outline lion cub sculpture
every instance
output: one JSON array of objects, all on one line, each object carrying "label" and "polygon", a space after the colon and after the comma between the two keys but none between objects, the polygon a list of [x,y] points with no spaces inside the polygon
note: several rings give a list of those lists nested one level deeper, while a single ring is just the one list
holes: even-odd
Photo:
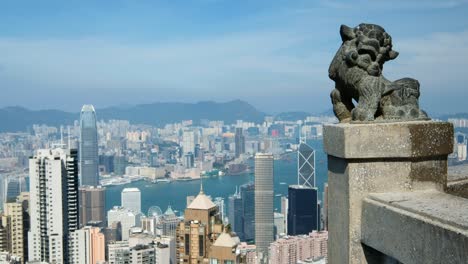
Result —
[{"label": "lion cub sculpture", "polygon": [[[425,120],[429,119],[426,113],[419,109],[419,83],[416,79],[405,78],[392,82],[385,78],[382,73],[384,63],[397,57],[399,52],[392,50],[392,38],[381,26],[370,24],[361,24],[354,28],[342,25],[340,29],[341,38],[343,42],[332,61],[329,68],[329,76],[335,83],[335,89],[330,93],[334,112],[340,122],[386,120]],[[353,100],[358,103],[355,107]]]}]

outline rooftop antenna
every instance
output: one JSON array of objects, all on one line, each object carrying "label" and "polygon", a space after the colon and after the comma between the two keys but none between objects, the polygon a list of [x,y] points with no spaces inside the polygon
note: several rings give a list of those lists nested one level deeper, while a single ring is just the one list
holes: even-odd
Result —
[{"label": "rooftop antenna", "polygon": [[200,162],[200,194],[203,194],[203,178],[201,174],[201,173],[203,169],[203,162]]}]

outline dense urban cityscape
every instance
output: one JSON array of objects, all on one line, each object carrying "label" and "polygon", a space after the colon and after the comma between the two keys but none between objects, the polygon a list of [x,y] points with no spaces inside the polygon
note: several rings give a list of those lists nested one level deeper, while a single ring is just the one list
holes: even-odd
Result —
[{"label": "dense urban cityscape", "polygon": [[[46,259],[50,262],[62,262],[69,254],[71,262],[84,263],[131,261],[140,253],[149,259],[143,263],[176,263],[179,258],[191,262],[210,258],[235,263],[254,263],[258,252],[278,259],[276,263],[282,263],[284,248],[303,247],[308,249],[294,258],[316,264],[326,260],[326,202],[319,201],[319,190],[315,184],[315,151],[306,143],[306,139],[320,139],[322,135],[322,124],[335,122],[334,117],[308,117],[304,120],[290,121],[275,121],[273,117],[266,117],[262,125],[239,120],[234,124],[225,124],[221,121],[200,120],[196,126],[193,119],[160,128],[135,124],[122,120],[99,121],[93,105],[83,105],[80,117],[74,124],[55,127],[38,124],[33,126],[31,133],[2,133],[1,169],[4,218],[3,225],[5,237],[14,237],[10,244],[6,239],[3,248],[7,258],[22,262]],[[107,201],[114,206],[106,212],[106,188],[118,185],[125,185],[142,180],[149,184],[160,185],[175,184],[179,181],[198,181],[201,191],[188,196],[185,211],[177,214],[171,207],[161,209],[156,202],[147,212],[142,209],[141,192],[138,188],[124,188],[121,193],[121,200]],[[298,182],[288,187],[289,199],[285,196],[281,197],[281,210],[274,212],[273,160],[289,159],[293,156],[297,163],[298,173],[289,176]],[[203,190],[203,178],[235,176],[254,173],[255,181],[236,187],[236,191],[223,197],[209,197],[210,190]],[[49,245],[41,233],[46,222],[51,222],[56,237],[47,237]],[[200,228],[205,230],[202,237],[191,240],[187,236]],[[21,224],[22,232],[17,234],[9,223],[13,219]],[[311,198],[313,203],[303,204],[302,200]],[[58,237],[69,237],[69,241],[59,241]],[[229,254],[224,253],[229,246]]]},{"label": "dense urban cityscape", "polygon": [[[38,124],[33,126],[31,132],[2,133],[0,159],[1,195],[3,212],[0,235],[2,258],[19,262],[34,261],[64,262],[68,255],[70,263],[175,263],[180,261],[194,263],[208,259],[214,263],[257,263],[258,259],[268,256],[270,263],[325,263],[327,258],[327,185],[319,189],[316,184],[316,167],[326,164],[316,164],[315,151],[307,143],[307,139],[321,140],[323,124],[336,122],[333,116],[308,117],[304,120],[279,121],[267,116],[261,125],[239,120],[234,124],[225,124],[221,121],[200,120],[196,126],[193,119],[161,127],[133,124],[125,120],[98,121],[98,116],[92,105],[83,105],[80,118],[74,124],[55,127]],[[141,189],[126,186],[139,181],[152,185],[165,185],[194,180],[200,187],[199,192],[186,197],[186,209],[181,212],[158,206],[158,201],[150,201],[154,206],[142,209]],[[280,211],[274,208],[274,160],[292,159],[297,163],[297,170],[289,175],[298,184],[289,186],[287,195],[278,197],[281,201]],[[235,177],[253,173],[256,180],[235,187],[235,192],[221,197],[211,197],[209,189],[203,188],[203,180],[215,177]],[[454,149],[450,159],[456,168],[462,168],[467,158],[467,140],[465,134],[457,132],[454,138]],[[106,188],[123,185],[120,200],[107,201]],[[460,131],[468,126],[468,119],[448,119]],[[54,234],[44,238],[45,223]],[[106,202],[112,204],[112,208],[106,211]]]},{"label": "dense urban cityscape", "polygon": [[383,1],[354,0],[242,1],[212,0],[174,1],[42,1],[0,1],[0,264],[394,264],[468,264],[468,114],[467,107],[468,1],[407,0]]}]

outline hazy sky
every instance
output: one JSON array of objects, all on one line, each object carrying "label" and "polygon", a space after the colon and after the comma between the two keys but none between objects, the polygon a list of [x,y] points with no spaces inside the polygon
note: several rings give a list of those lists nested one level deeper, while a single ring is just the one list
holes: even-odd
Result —
[{"label": "hazy sky", "polygon": [[397,59],[386,64],[384,74],[389,78],[413,77],[421,82],[422,104],[430,113],[468,112],[468,2],[463,0],[392,0],[329,1],[325,0],[293,1],[215,0],[195,0],[139,1],[135,0],[89,1],[44,1],[1,0],[0,8],[0,107],[18,105],[34,109],[55,108],[78,112],[82,104],[91,103],[98,108],[113,105],[147,103],[162,101],[196,102],[202,100],[225,101],[235,99],[245,100],[262,110],[272,113],[289,110],[320,112],[330,108],[329,93],[334,86],[327,74],[329,64],[341,42],[338,31],[340,24],[355,26],[362,22],[381,24],[392,36],[395,50],[401,53]]}]

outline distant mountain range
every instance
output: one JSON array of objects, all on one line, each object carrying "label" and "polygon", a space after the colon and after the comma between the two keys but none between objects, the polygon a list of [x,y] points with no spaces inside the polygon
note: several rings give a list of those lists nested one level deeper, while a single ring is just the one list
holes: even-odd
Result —
[{"label": "distant mountain range", "polygon": [[[184,120],[192,120],[198,124],[202,119],[215,120],[221,120],[228,124],[235,123],[235,121],[240,119],[246,121],[259,123],[262,122],[267,114],[260,111],[245,101],[237,100],[221,103],[210,101],[206,101],[195,103],[165,103],[161,102],[131,106],[118,106],[99,109],[96,110],[98,120],[123,119],[135,124],[145,124],[159,126]],[[43,124],[54,126],[72,124],[75,120],[79,120],[79,112],[72,113],[58,110],[31,110],[21,107],[20,106],[0,108],[0,132],[11,132],[26,131],[34,124]],[[276,120],[290,121],[301,120],[312,114],[307,112],[296,111],[294,112],[285,112],[275,115]],[[436,118],[443,120],[450,118],[464,118],[468,119],[468,113],[459,113],[457,114],[441,115]],[[316,115],[325,116],[333,115],[333,111],[330,109]]]},{"label": "distant mountain range", "polygon": [[[240,100],[236,100],[223,103],[208,101],[193,103],[157,103],[120,107],[111,107],[96,110],[98,120],[123,119],[136,124],[145,124],[159,126],[184,120],[192,120],[197,123],[202,119],[215,120],[222,120],[229,124],[234,122],[239,119],[251,122],[262,122],[266,114],[258,110],[248,103]],[[7,107],[0,109],[0,132],[10,132],[25,131],[34,124],[43,124],[55,126],[70,124],[79,119],[79,112],[75,113],[66,112],[58,110],[31,110],[21,107]]]}]

